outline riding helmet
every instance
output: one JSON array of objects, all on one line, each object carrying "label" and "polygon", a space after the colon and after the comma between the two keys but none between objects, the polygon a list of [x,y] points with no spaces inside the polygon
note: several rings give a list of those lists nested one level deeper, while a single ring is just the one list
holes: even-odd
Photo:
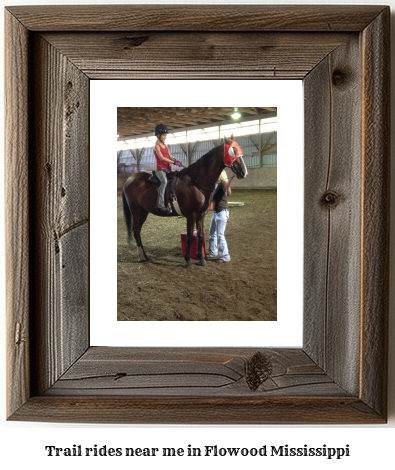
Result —
[{"label": "riding helmet", "polygon": [[155,136],[159,134],[166,134],[168,133],[168,129],[165,124],[160,124],[155,127],[154,134]]}]

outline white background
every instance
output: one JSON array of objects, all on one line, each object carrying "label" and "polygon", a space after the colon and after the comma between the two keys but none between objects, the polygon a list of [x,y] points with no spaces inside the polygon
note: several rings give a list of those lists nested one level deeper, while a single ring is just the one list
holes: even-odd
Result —
[{"label": "white background", "polygon": [[[53,469],[55,465],[60,469],[73,467],[79,469],[93,464],[96,469],[106,468],[110,465],[121,469],[140,468],[150,468],[155,464],[165,468],[199,468],[203,465],[208,468],[238,468],[242,465],[253,465],[261,468],[268,463],[284,465],[288,464],[297,469],[336,468],[353,468],[357,465],[376,466],[382,468],[394,468],[393,445],[395,436],[394,383],[394,289],[392,289],[390,307],[390,397],[390,417],[388,425],[376,426],[176,426],[112,426],[54,425],[35,423],[13,423],[5,421],[4,371],[5,367],[5,342],[1,341],[1,360],[0,364],[1,384],[0,449],[0,463],[3,468],[32,466],[34,468]],[[343,447],[349,443],[351,451],[351,457],[340,460],[329,460],[314,458],[292,458],[276,460],[260,460],[256,457],[240,459],[224,458],[162,458],[153,460],[149,458],[132,459],[109,457],[84,458],[46,457],[44,446],[53,445],[60,447],[70,447],[74,444],[81,444],[86,447],[95,445],[113,447],[186,447],[190,444],[196,447],[215,444],[223,446],[259,447],[263,445],[316,446],[326,445]],[[0,284],[3,293],[4,279],[4,231],[2,222],[0,228],[1,252]],[[57,4],[64,3],[93,4],[112,3],[98,0],[81,2],[60,2],[53,0],[48,2],[36,1],[35,4]],[[302,0],[303,4],[329,3],[334,4],[354,3],[383,4],[379,1],[361,2],[322,2]],[[4,296],[0,295],[2,323],[1,332],[4,328]],[[0,200],[1,220],[4,220],[3,205],[3,191],[0,191]],[[395,261],[392,240],[391,271],[393,272]],[[270,0],[270,4],[299,3]],[[12,4],[27,4],[26,0],[18,1],[14,0]],[[151,1],[146,3],[177,3],[168,1],[162,2]],[[3,126],[0,127],[1,139],[4,139]],[[386,2],[395,8],[395,0]],[[3,54],[3,44],[0,44],[0,54]],[[261,4],[265,2],[253,2],[249,4]],[[395,207],[392,191],[392,207]],[[118,0],[116,3],[131,3]],[[3,173],[3,165],[0,165],[0,172]],[[394,188],[394,178],[392,174],[392,185]],[[228,1],[227,3],[244,3]]]},{"label": "white background", "polygon": [[[182,106],[213,106],[217,107],[229,105],[229,95],[237,106],[278,106],[278,303],[278,322],[266,322],[257,328],[251,328],[251,322],[211,322],[208,329],[206,322],[116,322],[117,295],[116,288],[117,225],[114,174],[114,160],[108,156],[116,154],[116,106],[155,106],[158,97],[151,90],[165,87],[151,81],[91,81],[90,89],[91,99],[91,177],[90,188],[91,194],[100,194],[100,204],[95,204],[96,198],[91,198],[90,224],[91,242],[90,262],[91,298],[91,345],[124,346],[234,346],[298,347],[302,345],[303,249],[303,104],[302,81],[211,81],[166,81],[166,93],[161,97],[160,104],[165,107]],[[287,188],[292,188],[294,201],[300,202],[290,205]],[[136,260],[135,244],[131,244],[130,258]],[[190,89],[200,90],[191,97]]]}]

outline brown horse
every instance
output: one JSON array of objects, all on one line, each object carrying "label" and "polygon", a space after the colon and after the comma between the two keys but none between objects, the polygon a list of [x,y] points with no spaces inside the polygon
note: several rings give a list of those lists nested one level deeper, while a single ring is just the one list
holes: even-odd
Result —
[{"label": "brown horse", "polygon": [[[239,145],[234,141],[232,135],[231,139],[224,139],[224,143],[213,149],[187,168],[182,169],[179,173],[179,181],[174,190],[181,213],[187,218],[187,243],[185,257],[187,265],[191,265],[190,251],[195,225],[197,230],[198,238],[197,256],[200,265],[205,265],[206,262],[202,255],[204,217],[208,209],[211,194],[222,171],[225,167],[229,167],[236,175],[239,180],[247,176],[247,169],[243,159],[243,154]],[[123,189],[123,208],[130,241],[132,231],[137,244],[138,261],[149,261],[142,244],[140,235],[142,227],[149,213],[163,217],[178,216],[177,212],[172,203],[172,214],[156,212],[157,194],[158,185],[149,181],[151,175],[145,172],[141,172],[131,175],[125,182]]]}]

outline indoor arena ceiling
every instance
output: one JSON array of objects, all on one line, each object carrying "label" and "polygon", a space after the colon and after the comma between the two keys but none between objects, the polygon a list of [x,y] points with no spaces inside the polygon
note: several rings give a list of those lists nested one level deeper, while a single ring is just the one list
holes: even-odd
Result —
[{"label": "indoor arena ceiling", "polygon": [[230,107],[201,107],[195,108],[181,107],[168,108],[130,107],[117,107],[117,132],[120,139],[128,137],[144,135],[146,134],[153,135],[153,130],[157,124],[165,124],[168,128],[170,132],[175,132],[179,129],[211,123],[215,126],[215,123],[231,120],[236,122],[243,118],[268,114],[272,115],[277,112],[277,108],[269,107],[260,108],[248,107],[242,107],[238,109],[242,116],[240,119],[234,120],[230,117],[236,108]]}]

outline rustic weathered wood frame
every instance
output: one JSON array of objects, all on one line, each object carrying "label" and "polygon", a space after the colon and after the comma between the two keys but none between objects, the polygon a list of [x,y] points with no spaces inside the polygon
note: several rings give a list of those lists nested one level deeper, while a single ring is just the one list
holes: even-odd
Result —
[{"label": "rustic weathered wood frame", "polygon": [[[7,239],[7,417],[12,420],[123,423],[384,423],[387,416],[387,355],[389,190],[389,8],[376,6],[102,6],[10,7],[6,9],[6,167]],[[303,79],[305,92],[305,239],[304,336],[302,349],[231,348],[187,349],[89,347],[89,182],[89,83],[90,79],[223,78],[231,79]],[[156,54],[164,43],[167,51],[163,59]]]}]

